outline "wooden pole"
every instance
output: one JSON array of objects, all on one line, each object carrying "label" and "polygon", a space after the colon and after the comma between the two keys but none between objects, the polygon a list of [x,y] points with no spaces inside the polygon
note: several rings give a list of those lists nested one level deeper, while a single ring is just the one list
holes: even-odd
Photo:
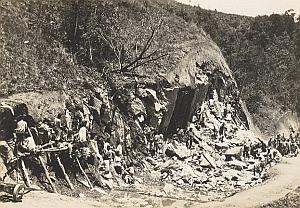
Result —
[{"label": "wooden pole", "polygon": [[93,189],[93,187],[87,175],[83,169],[78,159],[78,157],[76,157],[76,160],[79,167],[82,173],[86,179],[91,189]]},{"label": "wooden pole", "polygon": [[21,168],[23,172],[23,175],[25,180],[25,184],[29,187],[31,186],[31,184],[27,170],[23,159],[21,159]]},{"label": "wooden pole", "polygon": [[215,167],[209,160],[205,155],[206,154],[202,154],[202,155],[211,166],[211,167],[215,169]]},{"label": "wooden pole", "polygon": [[19,183],[20,179],[19,177],[21,176],[19,176],[20,164],[18,156],[18,151],[17,153],[17,170],[16,168],[17,174],[17,183]]},{"label": "wooden pole", "polygon": [[57,191],[52,181],[51,180],[50,176],[45,164],[44,163],[43,158],[40,156],[38,157],[41,164],[44,170],[46,177],[50,184],[52,188],[54,193],[57,193]]},{"label": "wooden pole", "polygon": [[69,176],[68,176],[62,163],[58,155],[57,157],[57,161],[61,169],[68,184],[71,190],[74,190],[74,187],[70,180]]}]

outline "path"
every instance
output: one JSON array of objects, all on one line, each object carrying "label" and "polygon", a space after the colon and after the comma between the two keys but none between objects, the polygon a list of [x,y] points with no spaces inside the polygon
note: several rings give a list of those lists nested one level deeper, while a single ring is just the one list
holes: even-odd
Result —
[{"label": "path", "polygon": [[296,189],[300,184],[300,157],[293,158],[285,159],[284,158],[283,162],[277,165],[271,169],[272,172],[276,172],[276,176],[265,183],[245,191],[239,193],[231,197],[227,198],[224,202],[220,202],[208,203],[200,207],[212,207],[216,208],[221,207],[255,207],[263,205],[283,197],[290,192]]},{"label": "path", "polygon": [[181,200],[173,200],[141,195],[136,196],[130,193],[121,195],[116,192],[106,196],[97,199],[81,198],[73,198],[61,195],[57,195],[45,192],[33,192],[25,196],[22,203],[15,204],[10,202],[4,203],[0,203],[0,208],[49,208],[47,207],[64,208],[68,207],[77,208],[94,208],[123,207],[144,207],[148,208],[153,207],[170,207],[174,208],[179,207],[196,208],[200,207],[207,208],[211,207],[215,208],[232,207],[241,207],[245,208],[250,207],[258,207],[283,197],[288,193],[300,186],[300,157],[294,158],[284,159],[283,162],[270,169],[271,173],[276,173],[276,176],[265,183],[257,186],[228,198],[221,202],[198,203]]}]

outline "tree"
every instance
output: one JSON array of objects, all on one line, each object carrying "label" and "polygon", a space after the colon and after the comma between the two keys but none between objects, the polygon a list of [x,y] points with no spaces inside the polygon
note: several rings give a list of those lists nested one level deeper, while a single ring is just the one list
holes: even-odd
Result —
[{"label": "tree", "polygon": [[[87,0],[85,1],[74,1],[74,9],[69,16],[73,18],[73,26],[69,30],[69,36],[73,43],[71,47],[80,63],[88,66],[92,65],[99,69],[103,68],[123,72],[130,72],[137,68],[148,64],[168,55],[164,50],[160,49],[156,44],[162,23],[159,16],[150,12],[145,8],[142,15],[139,8],[135,8],[134,4],[119,2],[114,5],[109,3],[95,0]],[[134,12],[127,12],[129,11],[136,11]]]},{"label": "tree", "polygon": [[[152,45],[152,43],[156,35],[159,31],[160,25],[161,27],[161,21],[158,25],[152,28],[149,37],[139,51],[136,42],[136,53],[135,57],[132,57],[128,63],[123,63],[125,62],[124,57],[124,53],[126,53],[126,50],[130,50],[131,49],[127,46],[126,48],[126,43],[122,41],[124,41],[125,40],[118,41],[118,39],[114,39],[111,37],[106,36],[101,30],[100,32],[101,38],[108,43],[111,48],[114,52],[114,54],[118,61],[119,67],[119,71],[122,72],[126,72],[131,71],[138,67],[145,65],[145,64],[150,62],[155,61],[163,57],[169,55],[166,53],[161,54],[159,49],[151,50],[153,51],[149,52]],[[113,30],[114,35],[112,36],[116,36],[115,30],[114,32]]]},{"label": "tree", "polygon": [[296,48],[295,52],[298,62],[300,61],[300,14],[297,19],[296,25],[295,28],[295,35],[294,40]]}]

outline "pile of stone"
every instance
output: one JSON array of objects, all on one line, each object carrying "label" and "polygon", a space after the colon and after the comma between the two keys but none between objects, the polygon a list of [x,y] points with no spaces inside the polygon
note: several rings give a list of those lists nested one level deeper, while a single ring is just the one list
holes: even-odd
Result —
[{"label": "pile of stone", "polygon": [[[172,138],[166,139],[163,145],[163,154],[159,155],[155,158],[147,158],[145,162],[150,170],[150,174],[156,175],[160,174],[160,180],[188,190],[197,190],[208,193],[215,192],[224,197],[242,189],[246,189],[259,183],[265,180],[267,176],[266,171],[280,160],[281,154],[274,147],[267,144],[255,136],[238,118],[234,108],[230,102],[220,102],[215,91],[214,96],[209,100],[204,102],[193,118],[186,131],[182,129],[177,132]],[[174,153],[168,154],[170,150]],[[233,99],[228,98],[229,101]],[[156,171],[156,174],[152,173]]]},{"label": "pile of stone", "polygon": [[[12,146],[16,145],[21,147],[20,153],[5,161],[5,164],[11,164],[11,161],[20,161],[16,168],[19,172],[21,162],[23,173],[34,167],[31,163],[31,158],[36,158],[43,167],[46,177],[49,182],[56,180],[54,174],[48,172],[47,166],[53,166],[50,169],[55,171],[53,164],[58,164],[69,186],[73,191],[72,175],[84,185],[92,189],[98,186],[104,188],[123,188],[134,187],[147,193],[147,187],[143,185],[164,184],[164,194],[178,194],[181,190],[189,191],[196,190],[207,195],[215,194],[214,198],[222,198],[260,183],[267,177],[266,171],[280,160],[282,152],[295,156],[300,144],[287,150],[288,144],[278,150],[282,143],[277,139],[266,144],[250,131],[245,120],[240,118],[239,107],[239,100],[229,94],[220,98],[216,90],[212,90],[204,101],[194,106],[190,103],[191,107],[183,118],[187,118],[192,114],[187,127],[174,129],[178,125],[184,125],[184,122],[177,122],[180,114],[177,101],[183,93],[191,93],[190,89],[185,92],[175,88],[168,93],[140,86],[136,88],[135,92],[128,90],[127,100],[117,91],[111,99],[107,90],[99,88],[90,97],[82,99],[69,99],[63,107],[64,111],[50,119],[46,118],[37,123],[31,121],[27,111],[15,116],[16,111],[5,106],[6,112],[10,119],[11,127],[3,126],[7,119],[1,123],[0,127],[5,131],[8,138],[14,137]],[[30,176],[23,179],[27,185],[31,185]],[[56,192],[55,184],[51,183],[52,191]],[[177,192],[168,191],[172,186]]]}]

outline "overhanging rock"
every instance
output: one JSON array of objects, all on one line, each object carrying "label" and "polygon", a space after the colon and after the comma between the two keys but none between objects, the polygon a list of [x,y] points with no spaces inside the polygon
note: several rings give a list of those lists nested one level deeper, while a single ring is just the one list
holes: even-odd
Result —
[{"label": "overhanging rock", "polygon": [[165,133],[170,134],[175,132],[177,128],[185,128],[197,109],[201,106],[202,103],[205,99],[207,91],[207,85],[202,85],[197,88],[185,87],[180,88],[176,87],[172,90],[167,91],[166,96],[169,102],[161,127],[161,131]]},{"label": "overhanging rock", "polygon": [[215,44],[206,42],[207,43],[201,43],[199,47],[190,52],[177,64],[176,68],[168,73],[166,77],[168,81],[173,87],[164,91],[168,101],[167,109],[160,127],[160,131],[166,134],[171,134],[175,132],[177,128],[186,128],[188,124],[191,120],[197,109],[199,109],[204,101],[212,98],[214,90],[218,95],[219,101],[230,100],[236,104],[237,120],[236,122],[240,123],[247,128],[249,128],[247,116],[246,116],[243,108],[240,104],[239,94],[237,89],[237,85],[227,64],[219,49]]}]

